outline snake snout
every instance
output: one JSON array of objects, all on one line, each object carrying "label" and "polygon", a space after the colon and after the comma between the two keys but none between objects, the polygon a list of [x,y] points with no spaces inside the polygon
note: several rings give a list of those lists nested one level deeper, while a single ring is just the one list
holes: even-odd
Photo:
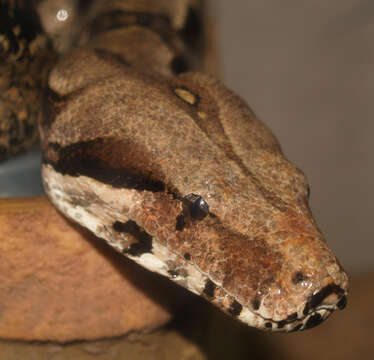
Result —
[{"label": "snake snout", "polygon": [[310,312],[319,310],[320,309],[329,309],[332,311],[337,308],[344,309],[347,303],[346,292],[343,288],[338,285],[334,283],[330,283],[314,294],[308,298],[305,307],[303,311],[304,315],[308,315]]},{"label": "snake snout", "polygon": [[301,329],[304,330],[312,328],[316,326],[326,319],[334,310],[339,309],[341,310],[344,309],[347,303],[347,291],[338,285],[334,283],[330,283],[309,297],[304,308],[303,313],[305,317],[304,324]]}]

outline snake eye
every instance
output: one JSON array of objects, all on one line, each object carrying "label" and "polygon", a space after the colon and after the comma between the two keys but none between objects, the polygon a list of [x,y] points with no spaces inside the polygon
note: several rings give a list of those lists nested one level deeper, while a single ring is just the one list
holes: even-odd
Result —
[{"label": "snake eye", "polygon": [[182,201],[183,201],[183,210],[184,214],[190,217],[191,219],[196,220],[201,220],[205,218],[209,213],[209,207],[208,203],[200,196],[192,193],[185,196]]}]

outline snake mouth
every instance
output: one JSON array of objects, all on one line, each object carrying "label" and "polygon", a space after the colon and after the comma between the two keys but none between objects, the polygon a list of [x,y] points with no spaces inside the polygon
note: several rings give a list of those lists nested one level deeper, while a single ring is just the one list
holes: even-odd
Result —
[{"label": "snake mouth", "polygon": [[263,319],[262,328],[266,330],[281,332],[292,332],[305,330],[310,329],[318,325],[328,318],[336,308],[324,308],[320,308],[301,318],[296,318],[293,320],[288,319],[277,321],[270,319]]},{"label": "snake mouth", "polygon": [[308,298],[305,304],[304,308],[300,309],[299,312],[295,312],[282,320],[278,320],[262,318],[260,322],[260,327],[266,330],[291,332],[310,329],[318,325],[328,318],[336,309],[343,310],[347,304],[347,292],[340,287],[334,284],[329,284]]},{"label": "snake mouth", "polygon": [[[303,311],[304,315],[306,315],[303,321],[303,325],[299,330],[306,330],[314,327],[318,325],[331,315],[331,313],[338,309],[342,310],[346,307],[347,303],[347,295],[345,291],[338,286],[334,284],[330,284],[311,297],[308,301]],[[311,307],[313,309],[310,311]]]},{"label": "snake mouth", "polygon": [[310,329],[320,324],[332,314],[336,309],[343,310],[347,304],[347,292],[342,288],[334,283],[330,283],[309,297],[302,312],[302,315],[299,319],[296,312],[293,320],[289,317],[285,320],[277,322],[277,329],[289,332],[300,330],[305,330]]},{"label": "snake mouth", "polygon": [[337,307],[325,308],[327,307],[322,307],[313,311],[307,315],[299,318],[296,313],[289,316],[283,320],[276,320],[265,318],[258,314],[253,313],[248,309],[244,309],[239,318],[242,321],[258,328],[269,331],[280,332],[293,332],[297,331],[310,329],[318,325],[328,318],[331,314]]}]

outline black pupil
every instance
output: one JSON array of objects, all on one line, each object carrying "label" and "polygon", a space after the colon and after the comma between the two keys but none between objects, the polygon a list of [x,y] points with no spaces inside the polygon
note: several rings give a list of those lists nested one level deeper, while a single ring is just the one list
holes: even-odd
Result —
[{"label": "black pupil", "polygon": [[209,212],[209,206],[205,200],[200,196],[193,194],[189,194],[183,199],[185,212],[187,210],[188,214],[192,219],[197,220],[201,220],[207,216]]},{"label": "black pupil", "polygon": [[200,219],[204,218],[207,214],[209,210],[208,205],[201,196],[199,198],[195,200],[195,201],[190,208],[191,217],[196,219]]}]

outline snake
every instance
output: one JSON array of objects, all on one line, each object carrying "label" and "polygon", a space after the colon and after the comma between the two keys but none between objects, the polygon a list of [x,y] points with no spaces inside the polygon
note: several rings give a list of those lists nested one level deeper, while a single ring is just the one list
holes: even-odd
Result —
[{"label": "snake", "polygon": [[[346,305],[349,288],[348,276],[327,244],[309,209],[309,184],[303,172],[286,159],[276,138],[243,100],[214,77],[202,71],[203,21],[201,1],[181,0],[137,0],[81,1],[78,6],[84,10],[79,22],[81,27],[60,54],[42,27],[35,8],[28,1],[1,0],[0,38],[2,74],[0,78],[2,90],[1,116],[11,118],[14,125],[1,128],[0,150],[5,157],[25,146],[20,139],[20,132],[30,141],[39,133],[42,156],[42,174],[44,189],[51,202],[63,215],[87,229],[122,254],[142,266],[165,277],[205,299],[234,318],[250,326],[265,330],[290,332],[312,328]],[[40,124],[34,128],[26,122],[36,115]]]}]

